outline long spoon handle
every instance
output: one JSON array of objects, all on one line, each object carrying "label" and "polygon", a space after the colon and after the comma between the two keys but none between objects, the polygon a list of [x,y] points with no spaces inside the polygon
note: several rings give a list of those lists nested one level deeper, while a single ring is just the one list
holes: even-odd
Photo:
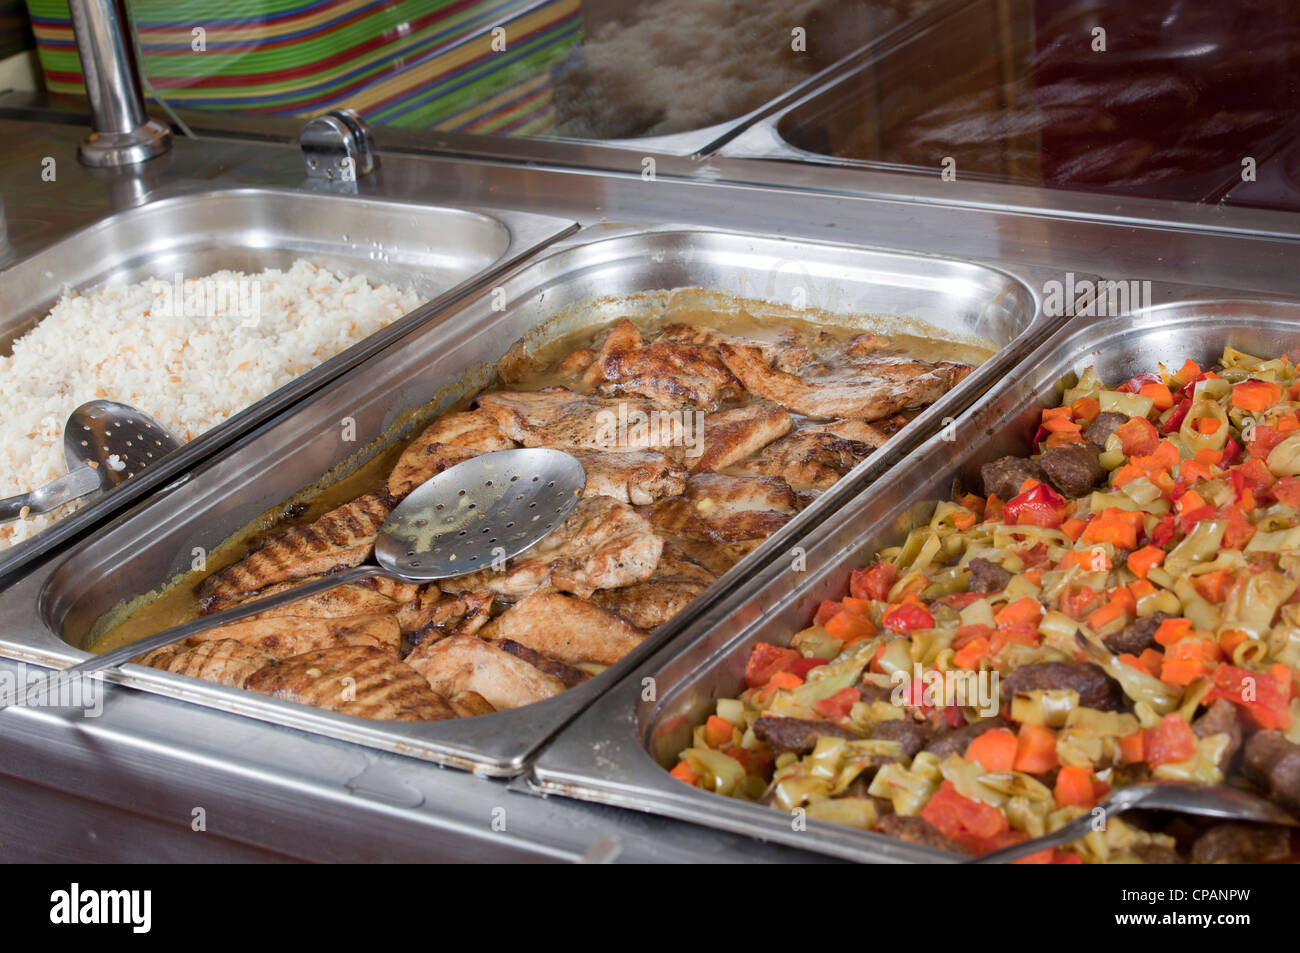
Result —
[{"label": "long spoon handle", "polygon": [[[1035,838],[977,857],[970,862],[976,864],[1005,864],[1045,849],[1055,847],[1072,841],[1089,833],[1093,828],[1095,819],[1092,813],[1087,813],[1065,824],[1054,832]],[[1102,805],[1106,810],[1107,818],[1119,813],[1128,806],[1122,806],[1117,810],[1115,806]]]},{"label": "long spoon handle", "polygon": [[25,507],[30,515],[38,515],[49,512],[59,506],[101,489],[101,482],[94,469],[83,465],[30,492],[0,500],[0,522],[10,521],[21,517]]},{"label": "long spoon handle", "polygon": [[177,642],[215,627],[244,619],[338,587],[362,579],[378,576],[390,578],[386,572],[378,567],[366,565],[336,573],[319,580],[232,608],[208,615],[149,636],[56,672],[48,678],[31,686],[20,698],[24,701],[53,686],[58,680],[85,675],[112,668],[157,648]]}]

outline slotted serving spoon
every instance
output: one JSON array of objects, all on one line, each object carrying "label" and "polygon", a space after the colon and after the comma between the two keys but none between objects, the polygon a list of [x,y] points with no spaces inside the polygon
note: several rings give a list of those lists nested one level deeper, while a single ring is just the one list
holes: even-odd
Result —
[{"label": "slotted serving spoon", "polygon": [[1155,781],[1119,788],[1097,807],[1103,815],[1090,812],[1070,821],[1054,832],[974,858],[969,862],[979,864],[998,864],[1007,863],[1036,852],[1070,842],[1095,830],[1095,825],[1133,809],[1154,809],[1233,820],[1299,826],[1295,818],[1270,802],[1247,792],[1225,786],[1206,786],[1176,781]]},{"label": "slotted serving spoon", "polygon": [[575,506],[585,484],[585,471],[577,459],[566,452],[545,448],[502,450],[479,456],[447,469],[419,486],[397,506],[381,526],[374,547],[377,565],[361,565],[292,589],[188,622],[59,671],[21,696],[29,699],[59,680],[109,669],[154,649],[183,640],[208,629],[246,618],[361,579],[379,576],[406,583],[423,583],[460,576],[496,565],[530,548],[557,527]]},{"label": "slotted serving spoon", "polygon": [[68,502],[101,490],[107,490],[132,477],[180,446],[180,442],[168,429],[146,414],[125,404],[107,400],[94,400],[77,407],[69,417],[64,429],[64,452],[68,473],[30,492],[0,500],[0,522],[18,519],[26,512],[35,515],[46,513]]}]

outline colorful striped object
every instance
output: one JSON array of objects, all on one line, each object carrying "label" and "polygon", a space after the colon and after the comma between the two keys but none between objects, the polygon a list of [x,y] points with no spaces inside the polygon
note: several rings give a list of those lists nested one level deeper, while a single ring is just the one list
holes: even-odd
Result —
[{"label": "colorful striped object", "polygon": [[[130,4],[142,51],[142,69],[155,94],[177,108],[244,111],[280,115],[314,115],[340,106],[356,109],[372,122],[407,128],[524,136],[546,135],[555,125],[550,70],[584,39],[581,0],[231,0],[138,0]],[[66,0],[27,0],[41,63],[51,92],[83,94],[82,76]]]}]

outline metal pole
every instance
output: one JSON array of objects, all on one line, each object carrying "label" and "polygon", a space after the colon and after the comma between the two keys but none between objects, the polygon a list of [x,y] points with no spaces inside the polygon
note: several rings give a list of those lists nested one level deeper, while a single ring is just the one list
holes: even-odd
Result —
[{"label": "metal pole", "polygon": [[79,159],[86,165],[100,167],[136,164],[165,153],[171,148],[171,131],[166,125],[148,118],[138,82],[138,66],[130,36],[125,0],[69,0],[69,7],[91,109],[93,130],[79,147]]}]

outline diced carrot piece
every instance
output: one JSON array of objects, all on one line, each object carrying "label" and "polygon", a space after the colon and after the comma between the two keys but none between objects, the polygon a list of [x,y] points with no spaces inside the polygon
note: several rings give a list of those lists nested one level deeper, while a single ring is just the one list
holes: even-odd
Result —
[{"label": "diced carrot piece", "polygon": [[1007,729],[1000,728],[987,731],[977,737],[967,746],[964,756],[967,761],[977,762],[988,771],[1011,771],[1015,763],[1018,750],[1018,741],[1015,735]]},{"label": "diced carrot piece", "polygon": [[861,598],[849,596],[841,600],[840,605],[845,610],[864,617],[869,616],[873,605],[873,600],[866,598]]},{"label": "diced carrot piece", "polygon": [[1209,448],[1204,448],[1197,451],[1194,459],[1199,463],[1209,466],[1217,466],[1221,461],[1223,457],[1223,451]]},{"label": "diced carrot piece", "polygon": [[1164,657],[1160,651],[1149,647],[1142,652],[1138,659],[1144,669],[1153,676],[1158,678]]},{"label": "diced carrot piece", "polygon": [[1234,572],[1228,569],[1221,569],[1194,577],[1192,581],[1193,586],[1201,597],[1212,603],[1219,603],[1223,602],[1234,579]]},{"label": "diced carrot piece", "polygon": [[1251,379],[1234,385],[1232,392],[1232,403],[1234,407],[1251,412],[1257,412],[1265,410],[1281,400],[1282,390],[1277,383]]},{"label": "diced carrot piece", "polygon": [[1025,723],[1020,726],[1018,737],[1018,746],[1014,770],[1032,774],[1041,774],[1054,768],[1058,762],[1056,752],[1056,734],[1048,727]]},{"label": "diced carrot piece", "polygon": [[1220,634],[1218,642],[1220,648],[1224,655],[1230,658],[1238,645],[1247,640],[1249,636],[1246,632],[1235,629],[1227,629]]},{"label": "diced carrot piece", "polygon": [[953,664],[960,668],[967,670],[975,670],[979,668],[981,661],[990,653],[990,642],[988,638],[982,636],[970,640],[953,655]]},{"label": "diced carrot piece", "polygon": [[1152,452],[1146,455],[1136,455],[1130,457],[1130,463],[1148,473],[1169,470],[1178,465],[1180,459],[1180,455],[1176,447],[1168,440],[1162,440],[1156,446]]},{"label": "diced carrot piece", "polygon": [[1111,483],[1114,488],[1120,488],[1136,480],[1146,476],[1146,472],[1137,466],[1130,464],[1124,464],[1112,473]]},{"label": "diced carrot piece", "polygon": [[1042,425],[1049,433],[1056,434],[1070,433],[1071,434],[1079,433],[1082,430],[1079,424],[1065,417],[1056,417],[1050,419],[1044,420]]},{"label": "diced carrot piece", "polygon": [[844,610],[826,622],[824,626],[829,634],[834,638],[849,644],[877,635],[878,629],[870,619]]},{"label": "diced carrot piece", "polygon": [[1091,397],[1085,396],[1076,400],[1070,407],[1072,415],[1077,419],[1090,425],[1100,413],[1100,404],[1098,400]]},{"label": "diced carrot piece", "polygon": [[716,715],[710,715],[706,723],[706,741],[711,748],[718,748],[732,740],[733,727],[730,722]]},{"label": "diced carrot piece", "polygon": [[1195,489],[1186,491],[1175,503],[1175,511],[1180,514],[1194,512],[1207,506],[1205,501]]},{"label": "diced carrot piece", "polygon": [[1126,612],[1124,600],[1118,597],[1113,597],[1105,605],[1089,614],[1087,621],[1092,628],[1099,629],[1125,616]]},{"label": "diced carrot piece", "polygon": [[1069,419],[1072,413],[1070,407],[1066,406],[1056,406],[1054,407],[1044,408],[1041,413],[1041,419],[1044,423],[1048,420],[1062,418]]},{"label": "diced carrot piece", "polygon": [[1140,671],[1146,672],[1147,670],[1142,662],[1140,658],[1130,653],[1121,653],[1116,657],[1120,662]]},{"label": "diced carrot piece", "polygon": [[959,530],[964,531],[969,530],[974,527],[978,518],[976,513],[956,513],[953,518],[954,525]]},{"label": "diced carrot piece", "polygon": [[1190,359],[1186,359],[1181,369],[1174,375],[1174,379],[1180,386],[1184,386],[1189,382],[1200,376],[1202,372],[1200,366]]},{"label": "diced carrot piece", "polygon": [[1274,421],[1274,425],[1280,433],[1287,434],[1300,430],[1300,419],[1294,414],[1289,414]]},{"label": "diced carrot piece", "polygon": [[1130,570],[1141,579],[1145,580],[1150,569],[1161,565],[1166,555],[1163,549],[1152,545],[1147,545],[1129,554],[1127,558],[1127,565]]},{"label": "diced carrot piece", "polygon": [[1123,736],[1118,739],[1119,747],[1119,760],[1121,764],[1133,764],[1142,762],[1144,758],[1144,732],[1139,730],[1129,735]]},{"label": "diced carrot piece", "polygon": [[1035,627],[1024,625],[1001,626],[990,639],[990,654],[995,655],[1003,649],[1008,643],[1015,643],[1035,647],[1039,645],[1039,637]]},{"label": "diced carrot piece", "polygon": [[1027,569],[1023,570],[1022,574],[1035,586],[1042,586],[1042,575],[1043,571],[1041,567],[1032,567]]},{"label": "diced carrot piece", "polygon": [[984,515],[984,522],[1001,522],[1003,513],[1004,503],[996,494],[990,494],[986,501]]},{"label": "diced carrot piece", "polygon": [[1093,782],[1093,775],[1089,768],[1077,765],[1068,765],[1061,768],[1058,773],[1053,792],[1057,806],[1062,808],[1072,806],[1088,808],[1094,804],[1096,799]]},{"label": "diced carrot piece", "polygon": [[1042,615],[1042,606],[1035,598],[1025,596],[1007,605],[995,614],[995,622],[998,626],[1017,625],[1031,625],[1036,627]]},{"label": "diced carrot piece", "polygon": [[680,761],[670,772],[670,774],[689,785],[695,786],[699,780],[699,777],[690,765],[685,761]]},{"label": "diced carrot piece", "polygon": [[779,672],[771,678],[768,684],[782,690],[790,690],[798,687],[803,684],[804,679],[797,675],[791,672]]},{"label": "diced carrot piece", "polygon": [[1223,423],[1217,418],[1213,417],[1203,417],[1197,420],[1196,427],[1198,433],[1205,435],[1212,435],[1218,432]]},{"label": "diced carrot piece", "polygon": [[1156,587],[1146,579],[1139,579],[1132,583],[1127,587],[1134,599],[1134,611],[1136,611],[1136,602],[1152,594],[1156,591]]},{"label": "diced carrot piece", "polygon": [[1190,485],[1203,480],[1207,481],[1213,478],[1208,465],[1195,459],[1183,460],[1179,468],[1179,475]]},{"label": "diced carrot piece", "polygon": [[1166,659],[1161,666],[1160,680],[1172,685],[1186,686],[1206,672],[1205,664],[1199,659]]},{"label": "diced carrot piece", "polygon": [[1104,550],[1098,549],[1066,552],[1062,557],[1058,565],[1058,569],[1065,570],[1076,566],[1087,572],[1097,572],[1112,569],[1110,558]]},{"label": "diced carrot piece", "polygon": [[1157,383],[1149,383],[1139,388],[1139,395],[1151,398],[1155,408],[1161,411],[1170,409],[1173,405],[1173,396],[1168,386]]},{"label": "diced carrot piece", "polygon": [[961,506],[978,514],[982,514],[985,507],[985,499],[973,493],[966,493],[958,502]]},{"label": "diced carrot piece", "polygon": [[1154,637],[1157,643],[1164,646],[1170,646],[1193,633],[1193,625],[1191,621],[1185,618],[1167,618],[1162,621],[1157,629]]},{"label": "diced carrot piece", "polygon": [[1077,541],[1079,537],[1086,527],[1087,523],[1084,521],[1075,517],[1070,517],[1063,522],[1060,528],[1071,540]]}]

